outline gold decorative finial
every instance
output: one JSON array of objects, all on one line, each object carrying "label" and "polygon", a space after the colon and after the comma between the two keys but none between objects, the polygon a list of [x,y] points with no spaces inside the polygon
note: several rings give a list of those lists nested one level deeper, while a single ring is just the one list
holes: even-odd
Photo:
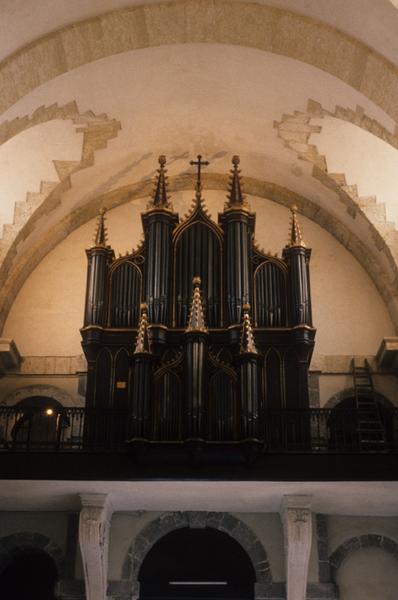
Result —
[{"label": "gold decorative finial", "polygon": [[167,179],[168,179],[166,175],[167,171],[165,168],[166,162],[166,155],[160,155],[158,159],[159,165],[157,180],[155,186],[152,200],[149,206],[151,208],[170,209],[169,197],[167,193]]},{"label": "gold decorative finial", "polygon": [[232,159],[232,163],[233,167],[230,172],[229,193],[227,197],[229,201],[226,206],[227,208],[240,207],[246,206],[245,198],[242,193],[241,186],[241,179],[239,166],[240,162],[240,156],[234,155]]},{"label": "gold decorative finial", "polygon": [[297,217],[297,206],[293,205],[291,208],[292,217],[291,215],[291,224],[290,235],[288,243],[288,247],[305,247],[301,230]]},{"label": "gold decorative finial", "polygon": [[97,221],[97,225],[94,237],[94,247],[99,246],[106,247],[107,239],[107,232],[105,224],[105,220],[106,208],[100,208],[99,215]]},{"label": "gold decorative finial", "polygon": [[186,332],[198,332],[207,333],[208,331],[205,322],[203,304],[202,306],[201,292],[200,290],[201,278],[197,276],[193,278],[193,283],[194,287],[192,300]]},{"label": "gold decorative finial", "polygon": [[243,307],[244,314],[243,315],[242,333],[240,349],[240,353],[243,354],[249,353],[253,354],[257,354],[257,350],[255,345],[254,336],[249,313],[250,309],[250,304],[245,304]]},{"label": "gold decorative finial", "polygon": [[140,308],[141,314],[139,324],[134,354],[151,353],[151,348],[148,330],[148,326],[147,305],[146,303],[141,303]]}]

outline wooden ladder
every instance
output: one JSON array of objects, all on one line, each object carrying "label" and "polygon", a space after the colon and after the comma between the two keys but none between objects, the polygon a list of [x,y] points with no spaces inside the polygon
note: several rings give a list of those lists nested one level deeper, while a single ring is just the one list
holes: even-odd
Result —
[{"label": "wooden ladder", "polygon": [[384,450],[386,446],[385,432],[378,403],[376,399],[370,368],[369,362],[365,359],[364,366],[360,367],[355,364],[355,360],[353,357],[352,362],[352,367],[356,408],[358,412],[357,429],[360,450],[367,451],[377,451]]}]

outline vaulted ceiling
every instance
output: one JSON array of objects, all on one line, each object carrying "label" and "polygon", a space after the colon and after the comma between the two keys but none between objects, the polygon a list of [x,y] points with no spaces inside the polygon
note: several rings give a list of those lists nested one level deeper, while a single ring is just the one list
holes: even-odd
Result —
[{"label": "vaulted ceiling", "polygon": [[398,127],[398,11],[389,0],[334,0],[278,0],[250,3],[239,0],[187,0],[144,3],[125,0],[57,0],[37,0],[33,11],[30,0],[3,0],[1,9],[0,38],[0,224],[3,228],[0,244],[0,330],[11,304],[27,277],[44,256],[72,231],[93,217],[101,206],[111,207],[149,195],[159,153],[167,154],[171,191],[192,189],[195,181],[188,159],[201,152],[211,163],[204,177],[204,189],[225,191],[231,155],[239,153],[246,193],[287,205],[297,204],[300,211],[327,230],[350,251],[370,275],[398,326],[397,262],[398,258],[398,182]]}]

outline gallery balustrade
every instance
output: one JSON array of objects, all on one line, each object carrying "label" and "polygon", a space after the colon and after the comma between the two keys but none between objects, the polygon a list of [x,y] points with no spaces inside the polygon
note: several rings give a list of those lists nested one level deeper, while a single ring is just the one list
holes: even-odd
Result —
[{"label": "gallery balustrade", "polygon": [[[393,452],[398,450],[398,409],[383,410],[383,433],[381,437],[377,424],[368,424],[368,435],[365,440],[358,432],[362,412],[355,409],[271,409],[263,411],[259,430],[263,433],[258,439],[252,438],[242,439],[239,416],[227,425],[219,423],[219,427],[209,426],[205,437],[192,439],[184,436],[184,415],[180,414],[179,428],[160,421],[163,415],[153,416],[146,438],[133,437],[131,425],[126,410],[70,407],[58,411],[51,409],[0,406],[0,450],[4,452],[71,452],[92,451],[127,452],[138,444],[152,444],[175,445],[182,448],[187,444],[197,443],[206,446],[248,446],[253,443],[259,453],[346,453]],[[176,436],[169,436],[174,431],[183,432]]]}]

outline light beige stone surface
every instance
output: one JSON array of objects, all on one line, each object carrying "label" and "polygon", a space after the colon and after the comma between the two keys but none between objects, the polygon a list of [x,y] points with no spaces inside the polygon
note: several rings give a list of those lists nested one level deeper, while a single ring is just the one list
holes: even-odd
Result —
[{"label": "light beige stone surface", "polygon": [[285,581],[284,559],[283,536],[282,525],[279,514],[265,513],[233,513],[236,517],[244,522],[255,534],[264,546],[270,565],[272,576],[274,581]]},{"label": "light beige stone surface", "polygon": [[22,400],[30,396],[48,396],[55,399],[65,406],[82,406],[84,403],[84,399],[79,393],[79,380],[78,376],[65,375],[65,374],[57,376],[49,375],[39,375],[35,374],[31,375],[15,374],[17,375],[7,375],[0,379],[0,404],[6,404],[13,405]]},{"label": "light beige stone surface", "polygon": [[0,511],[0,538],[17,533],[22,532],[39,533],[46,536],[65,552],[66,546],[67,527],[68,513],[60,511],[58,512],[26,512]]},{"label": "light beige stone surface", "polygon": [[398,584],[398,577],[397,558],[378,548],[364,548],[348,556],[338,570],[336,579],[340,594],[340,600],[356,600],[359,598],[362,600],[396,600]]},{"label": "light beige stone surface", "polygon": [[[369,96],[376,103],[396,117],[395,109],[389,95],[382,91],[395,85],[397,74],[396,68],[383,57],[356,40],[321,22],[269,6],[252,3],[206,0],[195,2],[187,0],[183,2],[172,2],[127,8],[80,22],[45,36],[4,60],[0,67],[3,93],[2,104],[3,110],[32,89],[67,70],[114,53],[149,46],[191,41],[230,43],[250,46],[292,57],[328,71]],[[11,77],[14,81],[14,87],[5,85]],[[381,79],[387,86],[378,85]],[[115,28],[119,35],[113,35]]]},{"label": "light beige stone surface", "polygon": [[120,580],[122,575],[122,569],[123,563],[127,555],[130,545],[140,531],[149,523],[157,518],[161,513],[140,510],[129,513],[125,513],[119,512],[114,514],[112,518],[110,535],[109,558],[109,580]]},{"label": "light beige stone surface", "polygon": [[[329,549],[330,553],[334,552],[340,545],[351,538],[370,533],[389,537],[398,543],[398,520],[395,518],[373,517],[355,517],[336,515],[332,515],[327,518],[329,541]],[[366,511],[366,504],[364,508]]]},{"label": "light beige stone surface", "polygon": [[[351,367],[344,372],[332,374],[324,373],[319,376],[320,407],[324,407],[333,408],[335,404],[336,395],[342,398],[341,394],[345,391],[350,390],[353,398],[354,383]],[[376,374],[372,373],[372,378],[375,390],[379,394],[384,397],[387,401],[393,405],[398,406],[398,383],[395,375],[387,374]],[[357,361],[357,365],[363,365],[363,361]]]}]

